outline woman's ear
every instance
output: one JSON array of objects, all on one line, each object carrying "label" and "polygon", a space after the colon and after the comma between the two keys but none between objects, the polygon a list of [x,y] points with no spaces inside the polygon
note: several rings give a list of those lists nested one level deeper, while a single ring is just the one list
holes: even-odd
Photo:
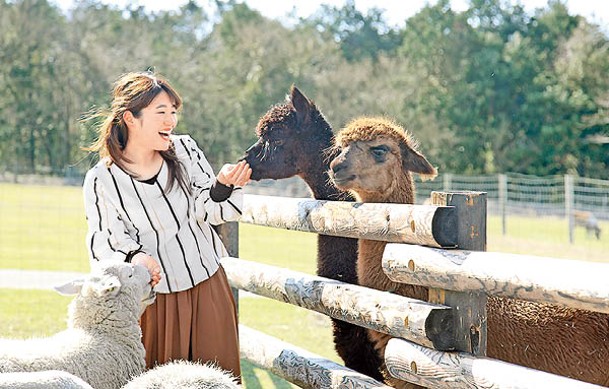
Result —
[{"label": "woman's ear", "polygon": [[135,120],[135,118],[132,112],[128,110],[124,112],[122,116],[125,123],[129,126],[133,125]]}]

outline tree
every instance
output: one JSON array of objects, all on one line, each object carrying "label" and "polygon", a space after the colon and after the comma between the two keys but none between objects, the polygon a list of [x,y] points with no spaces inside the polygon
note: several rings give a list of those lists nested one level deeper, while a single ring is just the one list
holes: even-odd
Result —
[{"label": "tree", "polygon": [[401,31],[388,28],[379,9],[362,14],[350,0],[341,8],[324,6],[313,16],[288,27],[267,19],[241,2],[209,0],[204,8],[192,1],[175,11],[148,12],[144,6],[111,7],[94,0],[79,0],[66,16],[43,0],[0,1],[0,165],[4,169],[61,174],[68,166],[84,172],[91,162],[81,148],[96,138],[95,121],[78,122],[88,111],[107,108],[112,82],[124,72],[151,68],[170,79],[184,97],[184,109],[177,131],[191,133],[201,144],[214,166],[237,159],[254,139],[254,126],[271,104],[281,102],[292,83],[312,97],[336,129],[357,115],[384,115],[397,119],[414,133],[428,157],[442,172],[485,173],[509,171],[542,175],[570,173],[609,179],[607,144],[609,93],[607,74],[609,63],[607,36],[580,16],[570,16],[564,2],[552,1],[529,16],[521,7],[502,0],[472,0],[466,12],[453,12],[448,0],[441,0],[412,16]]},{"label": "tree", "polygon": [[65,92],[69,89],[65,78],[61,77],[64,64],[64,50],[62,40],[66,33],[66,25],[60,13],[45,1],[35,0],[25,0],[11,4],[1,3],[0,7],[5,18],[2,24],[2,55],[1,88],[4,92],[0,99],[5,123],[1,128],[0,162],[14,168],[19,165],[25,173],[44,172],[55,172],[68,164],[70,157],[70,146],[75,140],[71,137],[76,134],[69,120],[73,107]]},{"label": "tree", "polygon": [[[584,127],[584,118],[601,113],[605,84],[588,66],[589,76],[581,80],[586,86],[574,84],[558,61],[566,43],[576,39],[580,18],[569,15],[564,4],[558,1],[550,3],[548,8],[538,10],[535,16],[526,15],[521,7],[507,5],[497,0],[473,0],[468,10],[462,13],[452,12],[447,1],[440,1],[435,6],[427,7],[408,21],[400,54],[421,80],[415,100],[407,103],[406,109],[417,110],[441,129],[446,142],[438,153],[428,152],[433,160],[435,156],[444,170],[462,173],[488,173],[506,171],[545,175],[583,172],[579,157],[583,151],[578,128]],[[607,58],[602,36],[598,31],[587,34],[588,40],[581,46],[591,49],[583,52],[580,61],[587,55],[603,70],[597,58]],[[570,57],[567,62],[572,65],[579,62]]]},{"label": "tree", "polygon": [[400,32],[388,27],[384,19],[382,11],[375,7],[371,8],[365,15],[355,8],[355,0],[348,0],[342,8],[322,4],[319,10],[304,22],[313,26],[327,37],[339,43],[344,57],[350,62],[356,62],[368,59],[376,60],[382,54],[393,54],[400,45],[402,40]]}]

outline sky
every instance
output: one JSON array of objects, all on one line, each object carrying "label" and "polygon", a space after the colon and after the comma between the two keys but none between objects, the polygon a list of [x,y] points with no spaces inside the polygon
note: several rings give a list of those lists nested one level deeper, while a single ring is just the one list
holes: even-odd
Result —
[{"label": "sky", "polygon": [[[287,20],[286,16],[294,11],[297,16],[306,17],[312,14],[322,4],[326,4],[341,7],[347,0],[243,0],[249,7],[257,10],[266,17],[283,21]],[[364,13],[371,7],[375,7],[385,11],[384,16],[389,26],[402,27],[405,20],[416,13],[427,4],[435,4],[436,0],[355,0],[356,8]],[[566,0],[567,6],[571,14],[581,15],[586,17],[591,22],[601,25],[604,30],[609,30],[609,0]],[[188,0],[142,0],[138,1],[128,0],[101,0],[107,4],[116,4],[122,8],[127,4],[140,4],[153,11],[177,9]],[[537,8],[545,7],[547,0],[514,0],[513,3],[523,4],[526,10],[532,12]],[[451,0],[451,7],[455,10],[459,11],[467,9],[468,0]],[[51,0],[65,10],[70,8],[75,0]]]}]

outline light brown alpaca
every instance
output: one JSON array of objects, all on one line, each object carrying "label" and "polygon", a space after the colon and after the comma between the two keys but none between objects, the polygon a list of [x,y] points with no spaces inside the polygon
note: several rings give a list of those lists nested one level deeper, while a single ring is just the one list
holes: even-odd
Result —
[{"label": "light brown alpaca", "polygon": [[[493,358],[605,386],[609,385],[609,315],[539,303],[489,296],[487,306],[488,328],[487,355]],[[336,145],[342,152],[330,163],[332,180],[338,188],[352,192],[358,201],[369,202],[414,203],[414,187],[411,176],[411,172],[435,176],[435,170],[417,150],[414,141],[400,126],[388,120],[379,118],[361,118],[350,122],[337,136]],[[376,241],[360,240],[357,270],[360,284],[369,287],[423,300],[427,300],[427,288],[394,283],[385,276],[381,264],[385,243]],[[382,357],[389,336],[369,330],[371,339]],[[401,381],[389,378],[389,384],[402,388],[417,387],[406,385]]]},{"label": "light brown alpaca", "polygon": [[[414,204],[415,190],[411,172],[415,172],[427,177],[435,177],[437,171],[416,149],[416,142],[398,125],[386,119],[378,118],[360,118],[353,121],[340,131],[336,139],[336,146],[342,151],[330,164],[330,175],[334,183],[339,189],[350,191],[359,202],[392,203]],[[387,242],[359,239],[357,269],[359,284],[365,286],[427,301],[428,291],[426,287],[397,283],[386,277],[383,271],[381,260]],[[383,361],[384,351],[390,336],[373,330],[368,330],[368,334]],[[416,385],[409,384],[391,377],[382,361],[382,371],[387,383],[398,388],[420,388]]]}]

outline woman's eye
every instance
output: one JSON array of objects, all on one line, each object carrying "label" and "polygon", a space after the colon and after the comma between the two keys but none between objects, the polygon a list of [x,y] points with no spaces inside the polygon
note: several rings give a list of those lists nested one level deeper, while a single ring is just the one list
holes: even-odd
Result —
[{"label": "woman's eye", "polygon": [[271,143],[275,146],[278,147],[283,145],[285,141],[281,139],[282,140],[277,139],[279,140],[275,140]]}]

